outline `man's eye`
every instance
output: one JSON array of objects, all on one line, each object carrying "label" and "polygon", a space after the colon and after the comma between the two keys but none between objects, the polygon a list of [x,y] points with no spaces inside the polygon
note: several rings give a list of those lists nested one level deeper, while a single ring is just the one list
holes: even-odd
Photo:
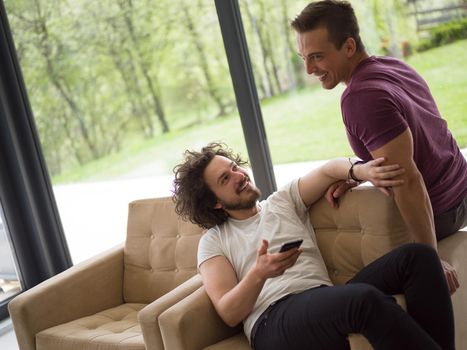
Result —
[{"label": "man's eye", "polygon": [[[306,58],[310,61],[319,61],[324,57],[321,55],[314,54],[309,56]],[[304,60],[306,59],[304,58],[303,58]]]}]

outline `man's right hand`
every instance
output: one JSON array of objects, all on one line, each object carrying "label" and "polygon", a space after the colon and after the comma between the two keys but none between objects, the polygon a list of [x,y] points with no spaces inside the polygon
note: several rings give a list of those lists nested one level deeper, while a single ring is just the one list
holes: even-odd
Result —
[{"label": "man's right hand", "polygon": [[269,245],[267,240],[262,240],[262,244],[258,249],[258,253],[255,266],[254,267],[255,274],[260,278],[264,280],[282,275],[286,270],[295,264],[302,250],[298,248],[294,248],[282,253],[276,253],[268,254],[267,250]]},{"label": "man's right hand", "polygon": [[341,180],[334,183],[330,185],[325,194],[325,198],[332,207],[337,209],[339,206],[339,198],[346,192],[350,189],[354,187],[358,186],[358,183],[349,183],[345,180]]},{"label": "man's right hand", "polygon": [[459,287],[460,286],[455,268],[447,262],[443,260],[440,259],[446,278],[450,294],[452,295]]}]

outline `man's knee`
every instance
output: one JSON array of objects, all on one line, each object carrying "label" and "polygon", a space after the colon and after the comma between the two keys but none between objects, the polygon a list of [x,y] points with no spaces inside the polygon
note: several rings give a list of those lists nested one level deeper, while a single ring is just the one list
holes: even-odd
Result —
[{"label": "man's knee", "polygon": [[395,302],[395,299],[391,296],[385,294],[375,287],[369,284],[363,283],[356,283],[351,285],[353,289],[351,293],[353,299],[363,307],[377,307],[377,305],[390,301]]},{"label": "man's knee", "polygon": [[352,320],[352,326],[356,332],[362,331],[365,328],[371,323],[376,321],[377,315],[386,315],[395,311],[398,306],[394,297],[385,294],[375,287],[371,285],[363,283],[355,283],[348,286],[352,286],[351,297],[350,319]]},{"label": "man's knee", "polygon": [[397,248],[400,254],[422,259],[425,261],[428,259],[434,259],[439,260],[436,250],[432,247],[426,244],[418,243],[409,243],[404,245]]}]

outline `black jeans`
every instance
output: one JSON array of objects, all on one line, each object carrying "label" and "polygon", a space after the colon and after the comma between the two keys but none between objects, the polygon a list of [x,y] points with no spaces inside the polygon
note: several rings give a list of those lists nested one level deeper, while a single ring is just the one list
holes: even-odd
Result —
[{"label": "black jeans", "polygon": [[467,225],[467,196],[462,201],[452,208],[445,212],[434,216],[434,220],[436,236],[438,241],[447,237],[451,235]]},{"label": "black jeans", "polygon": [[[347,337],[349,333],[361,333],[366,337],[375,349],[405,350],[454,349],[454,321],[451,300],[444,274],[437,254],[430,246],[414,243],[397,248],[365,267],[345,285],[339,286],[313,288],[298,294],[294,294],[270,307],[257,321],[257,330],[252,344],[256,350],[271,349],[291,350],[322,349],[324,350],[350,349]],[[404,294],[407,302],[407,313],[398,305],[390,294]]]}]

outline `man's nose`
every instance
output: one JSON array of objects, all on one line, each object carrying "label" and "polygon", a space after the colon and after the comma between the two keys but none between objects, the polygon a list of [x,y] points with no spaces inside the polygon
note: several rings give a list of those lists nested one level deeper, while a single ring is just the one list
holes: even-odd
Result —
[{"label": "man's nose", "polygon": [[314,60],[309,59],[305,59],[304,63],[307,74],[311,75],[312,74],[316,71],[316,66],[313,61]]},{"label": "man's nose", "polygon": [[245,176],[246,175],[241,172],[238,171],[233,173],[234,175],[235,181],[236,183],[241,182],[244,180]]}]

